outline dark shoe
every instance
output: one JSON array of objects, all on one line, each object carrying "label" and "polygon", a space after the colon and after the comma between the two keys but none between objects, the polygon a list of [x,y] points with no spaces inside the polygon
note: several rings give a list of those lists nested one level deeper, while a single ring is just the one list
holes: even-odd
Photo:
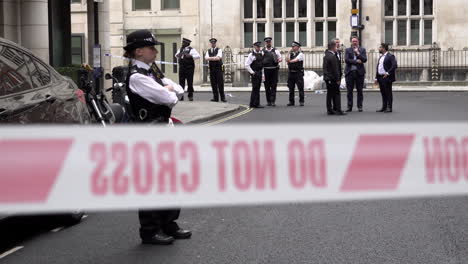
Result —
[{"label": "dark shoe", "polygon": [[271,103],[272,108],[273,107],[276,107],[276,104],[275,103]]},{"label": "dark shoe", "polygon": [[251,108],[259,108],[257,109],[266,108],[264,106],[260,105],[256,106],[251,106]]},{"label": "dark shoe", "polygon": [[212,102],[219,102],[219,100],[213,99],[209,100]]},{"label": "dark shoe", "polygon": [[267,106],[271,106],[273,105],[269,102],[268,101]]},{"label": "dark shoe", "polygon": [[359,112],[363,112],[363,109],[361,108],[358,109]]},{"label": "dark shoe", "polygon": [[143,244],[164,245],[169,245],[173,243],[175,239],[174,238],[173,236],[170,236],[161,231],[160,231],[154,235],[150,238],[141,239]]},{"label": "dark shoe", "polygon": [[393,112],[391,108],[389,108],[385,110],[384,113],[392,113]]},{"label": "dark shoe", "polygon": [[300,102],[300,106],[303,107],[304,105],[303,101],[301,104]]},{"label": "dark shoe", "polygon": [[348,112],[352,112],[352,108],[349,108],[345,111]]},{"label": "dark shoe", "polygon": [[189,97],[189,101],[193,101],[193,97]]},{"label": "dark shoe", "polygon": [[188,239],[192,236],[192,232],[189,230],[179,229],[175,232],[169,234],[176,239]]},{"label": "dark shoe", "polygon": [[225,103],[228,101],[225,99],[220,100]]},{"label": "dark shoe", "polygon": [[385,112],[386,110],[386,108],[382,108],[376,111],[377,112]]},{"label": "dark shoe", "polygon": [[334,110],[330,110],[326,112],[328,113],[326,114],[331,115],[336,115],[337,114]]},{"label": "dark shoe", "polygon": [[288,103],[287,105],[288,107],[296,105],[293,103]]}]

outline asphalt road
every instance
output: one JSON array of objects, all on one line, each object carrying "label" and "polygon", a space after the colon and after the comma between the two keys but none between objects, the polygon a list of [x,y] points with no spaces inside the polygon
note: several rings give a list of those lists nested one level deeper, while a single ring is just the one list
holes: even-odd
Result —
[{"label": "asphalt road", "polygon": [[[191,228],[194,234],[191,240],[176,241],[173,246],[155,246],[141,245],[138,236],[138,219],[135,211],[104,213],[91,213],[78,225],[58,230],[61,224],[42,218],[24,218],[0,222],[1,239],[0,248],[0,263],[435,263],[468,263],[468,197],[440,198],[309,204],[292,204],[226,208],[206,208],[183,210],[179,222],[182,226]],[[380,105],[380,94],[367,92],[363,114],[354,112],[344,117],[325,116],[325,95],[308,94],[305,107],[286,108],[288,94],[279,94],[278,107],[255,110],[243,116],[227,121],[228,124],[244,123],[341,122],[432,122],[466,121],[468,117],[468,93],[413,93],[403,92],[395,95],[394,114],[384,114],[374,112]],[[227,99],[234,103],[248,104],[249,93],[235,93]],[[196,99],[205,100],[210,99],[210,94],[200,94]],[[3,253],[12,249],[18,250],[7,254]]]}]

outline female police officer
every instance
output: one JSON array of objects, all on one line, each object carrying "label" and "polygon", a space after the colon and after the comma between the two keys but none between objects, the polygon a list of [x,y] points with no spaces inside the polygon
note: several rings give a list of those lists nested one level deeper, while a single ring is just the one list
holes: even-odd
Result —
[{"label": "female police officer", "polygon": [[[154,46],[160,44],[150,32],[146,30],[139,30],[132,33],[127,36],[127,44],[124,48],[126,52],[124,56],[130,59],[129,70],[126,88],[130,102],[133,118],[135,122],[149,123],[158,123],[167,124],[171,114],[172,107],[176,105],[179,98],[183,96],[184,91],[180,86],[169,79],[164,77],[164,75],[154,63],[158,52]],[[186,239],[191,237],[191,231],[181,229],[175,221],[179,218],[180,209],[174,209],[170,210],[139,210],[140,230],[140,236],[143,244],[156,244],[165,245],[170,244],[176,239]]]}]

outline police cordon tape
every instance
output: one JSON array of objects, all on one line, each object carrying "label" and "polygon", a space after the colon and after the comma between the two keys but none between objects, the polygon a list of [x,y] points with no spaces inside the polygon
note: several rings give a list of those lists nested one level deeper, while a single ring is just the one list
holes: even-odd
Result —
[{"label": "police cordon tape", "polygon": [[116,126],[111,130],[98,127],[2,127],[0,135],[0,212],[21,213],[70,211],[80,209],[91,211],[147,208],[231,206],[301,202],[347,201],[369,199],[385,199],[468,195],[468,123],[413,124],[311,125],[252,125],[208,127],[190,126],[174,128]]},{"label": "police cordon tape", "polygon": [[[155,61],[156,64],[174,65],[178,65],[178,63],[163,61]],[[105,56],[116,58],[118,58],[124,60],[128,60],[128,58],[121,56],[114,55],[110,54],[105,54]],[[223,63],[223,65],[238,65],[242,63],[240,63]],[[207,67],[210,65],[208,64],[202,64],[202,66]]]}]

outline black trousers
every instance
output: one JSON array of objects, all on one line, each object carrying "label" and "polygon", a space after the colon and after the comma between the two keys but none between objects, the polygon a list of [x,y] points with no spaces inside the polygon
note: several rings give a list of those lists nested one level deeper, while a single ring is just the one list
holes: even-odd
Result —
[{"label": "black trousers", "polygon": [[255,72],[255,74],[251,75],[252,87],[251,95],[250,100],[250,107],[256,107],[260,105],[260,91],[262,80],[262,73],[260,70],[259,72]]},{"label": "black trousers", "polygon": [[175,221],[177,220],[180,214],[180,209],[173,209],[171,210],[139,210],[138,214],[140,223],[140,228],[139,230],[141,239],[148,239],[155,235],[160,229],[167,234],[171,234],[179,229],[179,227]]},{"label": "black trousers", "polygon": [[289,72],[288,77],[289,98],[289,102],[292,104],[295,104],[295,89],[296,85],[297,85],[299,93],[299,101],[300,103],[304,103],[304,80],[303,76],[304,76],[303,72]]},{"label": "black trousers", "polygon": [[187,81],[188,90],[187,88],[189,98],[193,98],[194,88],[193,89],[193,84],[194,72],[195,68],[179,67],[179,83],[184,90],[185,90],[185,85]]},{"label": "black trousers", "polygon": [[390,81],[388,77],[386,78],[381,77],[383,76],[378,76],[377,80],[378,80],[379,85],[382,98],[382,109],[386,109],[388,108],[392,109],[393,103],[392,81]]},{"label": "black trousers", "polygon": [[346,76],[347,94],[348,108],[352,109],[353,107],[353,93],[354,87],[356,87],[357,93],[357,107],[362,109],[363,105],[363,89],[365,76],[364,75],[360,75],[357,71],[352,71]]},{"label": "black trousers", "polygon": [[335,82],[331,81],[326,81],[327,90],[326,101],[327,111],[333,111],[331,110],[338,111],[342,111],[341,106],[341,102],[340,85]]},{"label": "black trousers", "polygon": [[220,97],[222,99],[220,100],[225,100],[224,85],[224,78],[223,73],[221,68],[213,68],[215,69],[210,69],[210,81],[212,89],[213,95],[213,99],[218,102]]},{"label": "black trousers", "polygon": [[273,68],[275,69],[264,69],[265,79],[265,83],[264,81],[265,86],[266,96],[267,103],[275,103],[276,99],[277,86],[278,80],[278,68]]}]

